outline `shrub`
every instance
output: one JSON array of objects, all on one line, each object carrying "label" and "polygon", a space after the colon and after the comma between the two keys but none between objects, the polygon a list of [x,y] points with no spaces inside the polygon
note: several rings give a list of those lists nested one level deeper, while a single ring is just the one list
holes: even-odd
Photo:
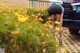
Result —
[{"label": "shrub", "polygon": [[46,15],[46,11],[40,11],[32,9],[26,8],[17,8],[13,9],[7,8],[3,8],[2,10],[1,8],[0,17],[0,47],[4,47],[6,51],[5,53],[55,53],[56,51],[56,46],[57,44],[55,40],[54,39],[54,35],[48,30],[49,29],[45,27],[43,23],[42,24],[43,19],[39,18],[38,19],[38,15],[45,15],[46,17],[47,13]]}]

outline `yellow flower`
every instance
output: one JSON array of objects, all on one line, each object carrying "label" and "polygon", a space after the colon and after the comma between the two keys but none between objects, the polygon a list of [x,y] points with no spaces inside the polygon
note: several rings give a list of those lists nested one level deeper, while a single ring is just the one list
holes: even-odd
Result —
[{"label": "yellow flower", "polygon": [[42,36],[44,36],[44,33],[41,33]]},{"label": "yellow flower", "polygon": [[20,17],[20,14],[16,12],[14,14],[19,17]]},{"label": "yellow flower", "polygon": [[26,22],[24,21],[28,20],[28,16],[24,16],[16,12],[15,15],[16,15],[19,22]]},{"label": "yellow flower", "polygon": [[20,32],[19,31],[15,31],[15,33],[17,36]]},{"label": "yellow flower", "polygon": [[50,29],[51,28],[52,29],[53,28],[52,25],[48,25]]},{"label": "yellow flower", "polygon": [[49,36],[49,34],[45,34],[47,35],[48,38]]},{"label": "yellow flower", "polygon": [[31,29],[32,27],[30,24],[29,28]]},{"label": "yellow flower", "polygon": [[56,47],[58,47],[60,46],[56,44]]},{"label": "yellow flower", "polygon": [[32,16],[35,16],[33,13]]},{"label": "yellow flower", "polygon": [[43,21],[43,19],[41,18],[38,19],[41,21]]},{"label": "yellow flower", "polygon": [[41,13],[36,14],[39,15],[41,15]]},{"label": "yellow flower", "polygon": [[15,31],[13,32],[11,33],[18,36],[20,33],[20,31]]},{"label": "yellow flower", "polygon": [[45,26],[43,27],[48,28],[48,25],[46,24],[43,25]]},{"label": "yellow flower", "polygon": [[55,24],[60,24],[60,22],[59,21],[55,21]]},{"label": "yellow flower", "polygon": [[56,31],[60,31],[61,29],[58,27],[55,28]]},{"label": "yellow flower", "polygon": [[21,17],[23,18],[18,18],[18,21],[20,22],[24,22],[29,19],[28,18],[28,17]]},{"label": "yellow flower", "polygon": [[38,21],[38,18],[35,18],[35,21]]}]

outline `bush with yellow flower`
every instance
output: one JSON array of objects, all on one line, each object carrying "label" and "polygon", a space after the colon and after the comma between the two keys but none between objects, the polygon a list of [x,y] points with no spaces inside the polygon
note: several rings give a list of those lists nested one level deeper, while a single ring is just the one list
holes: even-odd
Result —
[{"label": "bush with yellow flower", "polygon": [[50,27],[46,28],[44,23],[42,23],[43,21],[46,22],[43,20],[48,20],[44,18],[42,18],[43,15],[47,18],[47,11],[43,10],[41,11],[42,10],[38,10],[40,11],[32,9],[28,8],[22,8],[18,7],[17,9],[15,6],[15,10],[13,7],[13,9],[9,7],[10,8],[6,8],[6,7],[2,9],[0,9],[1,13],[0,11],[0,47],[4,47],[6,52],[4,53],[55,53],[56,51],[56,45],[58,45],[54,38],[54,34],[51,33],[48,29],[48,28],[52,28],[53,27],[49,25],[49,26]]}]

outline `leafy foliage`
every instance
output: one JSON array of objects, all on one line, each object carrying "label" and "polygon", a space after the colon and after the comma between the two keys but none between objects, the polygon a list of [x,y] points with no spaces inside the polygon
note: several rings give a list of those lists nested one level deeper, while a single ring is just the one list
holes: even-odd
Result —
[{"label": "leafy foliage", "polygon": [[56,46],[57,44],[55,40],[54,39],[54,35],[43,25],[46,25],[42,23],[43,21],[42,16],[44,16],[48,18],[47,13],[47,11],[43,10],[38,10],[40,11],[28,8],[14,8],[16,9],[12,8],[14,9],[10,8],[2,8],[0,14],[0,47],[4,47],[6,50],[6,52],[4,53],[55,53],[56,51]]}]

